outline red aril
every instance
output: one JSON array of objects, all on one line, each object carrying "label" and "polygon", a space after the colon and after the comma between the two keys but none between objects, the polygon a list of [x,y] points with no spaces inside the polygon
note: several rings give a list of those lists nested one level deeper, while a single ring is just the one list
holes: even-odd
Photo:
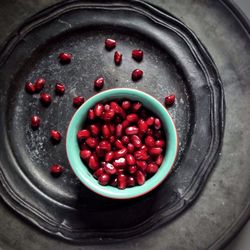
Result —
[{"label": "red aril", "polygon": [[89,159],[92,153],[90,150],[84,149],[86,150],[81,150],[80,153],[80,157],[84,160]]},{"label": "red aril", "polygon": [[52,176],[57,177],[61,175],[63,171],[63,167],[62,166],[58,164],[55,164],[50,167],[50,172]]},{"label": "red aril", "polygon": [[115,48],[116,46],[116,41],[113,39],[108,38],[108,39],[105,40],[105,46],[107,50],[111,50]]},{"label": "red aril", "polygon": [[98,179],[99,184],[104,186],[108,184],[110,180],[110,176],[108,174],[104,173],[105,174],[100,175]]},{"label": "red aril", "polygon": [[116,65],[120,65],[122,61],[122,56],[121,52],[117,51],[116,51],[114,55],[114,61]]},{"label": "red aril", "polygon": [[143,51],[139,49],[136,49],[132,51],[132,58],[138,62],[142,61],[143,57]]},{"label": "red aril", "polygon": [[35,130],[36,128],[37,130],[40,125],[41,120],[39,116],[35,115],[31,117],[31,127]]},{"label": "red aril", "polygon": [[127,186],[127,179],[126,175],[122,174],[120,174],[117,176],[118,184],[118,188],[121,189],[125,189]]},{"label": "red aril", "polygon": [[84,102],[85,101],[84,97],[80,96],[76,96],[78,97],[74,97],[73,100],[73,106],[77,108],[81,106]]},{"label": "red aril", "polygon": [[40,95],[40,99],[41,103],[45,106],[49,106],[51,103],[52,99],[50,94],[46,93],[41,93]]},{"label": "red aril", "polygon": [[55,88],[55,90],[56,94],[61,95],[63,95],[65,91],[65,87],[64,84],[60,83],[56,83]]},{"label": "red aril", "polygon": [[133,81],[137,81],[142,78],[143,74],[143,71],[139,69],[135,69],[132,73],[132,79]]},{"label": "red aril", "polygon": [[39,92],[44,88],[46,81],[44,78],[39,78],[35,81],[34,85],[36,93],[37,92]]},{"label": "red aril", "polygon": [[26,92],[30,93],[31,94],[35,93],[36,89],[34,84],[32,82],[28,82],[25,84],[25,88]]},{"label": "red aril", "polygon": [[60,143],[59,142],[61,141],[62,137],[61,133],[59,131],[55,130],[51,130],[50,135],[50,136],[53,141],[54,142]]},{"label": "red aril", "polygon": [[128,178],[127,176],[127,185],[128,187],[132,187],[135,186],[136,182],[134,177],[133,176],[129,176]]}]

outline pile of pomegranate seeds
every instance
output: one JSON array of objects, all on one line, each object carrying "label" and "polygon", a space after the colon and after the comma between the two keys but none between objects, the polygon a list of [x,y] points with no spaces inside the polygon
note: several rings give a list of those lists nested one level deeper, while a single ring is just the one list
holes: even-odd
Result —
[{"label": "pile of pomegranate seeds", "polygon": [[163,154],[166,144],[165,137],[160,119],[155,116],[139,102],[127,100],[124,100],[119,102],[115,101],[104,103],[97,103],[93,108],[88,111],[88,118],[84,125],[82,130],[78,131],[77,136],[80,149],[80,157],[101,185],[111,185],[123,189],[137,185],[142,185],[149,178],[157,172],[163,160]]}]

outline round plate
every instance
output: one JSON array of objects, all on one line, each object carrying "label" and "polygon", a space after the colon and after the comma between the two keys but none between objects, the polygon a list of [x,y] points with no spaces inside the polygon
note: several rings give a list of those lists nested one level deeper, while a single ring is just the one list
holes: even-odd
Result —
[{"label": "round plate", "polygon": [[[22,215],[46,231],[64,238],[79,242],[112,242],[137,236],[157,228],[180,214],[200,193],[218,157],[221,148],[224,124],[224,99],[222,87],[215,65],[197,37],[181,22],[171,15],[140,1],[107,1],[103,3],[99,1],[66,1],[58,4],[39,13],[28,20],[19,28],[18,32],[12,35],[1,51],[0,58],[1,103],[0,118],[0,137],[2,141],[0,156],[1,163],[0,178],[3,185],[1,193],[6,202]],[[163,102],[166,95],[175,93],[177,97],[176,104],[169,110],[176,124],[179,136],[179,155],[173,172],[167,180],[154,191],[135,200],[121,201],[103,198],[86,189],[74,175],[68,166],[64,141],[58,145],[52,145],[49,139],[50,129],[57,129],[65,135],[67,125],[75,110],[72,106],[72,98],[77,95],[84,95],[86,99],[95,94],[93,87],[94,78],[104,75],[106,82],[104,90],[116,87],[127,87],[134,88],[147,92]],[[51,93],[53,98],[52,104],[46,108],[39,103],[39,95],[30,95],[25,92],[24,85],[26,81],[33,81],[40,76],[47,80],[45,91]],[[113,52],[105,51],[104,40],[110,37],[118,42],[117,50],[124,54],[122,65],[118,67],[113,64]],[[61,178],[55,179],[49,173],[50,164],[59,163],[67,168]],[[58,54],[64,50],[73,54],[72,64],[61,65],[58,60]],[[36,131],[31,130],[29,120],[34,113],[41,116],[42,123],[40,129]],[[137,47],[145,52],[144,62],[138,63],[131,59],[131,51]],[[137,67],[145,72],[143,79],[137,83],[131,82],[131,71]],[[56,82],[64,82],[67,91],[63,97],[59,97],[54,94],[54,86]]]}]

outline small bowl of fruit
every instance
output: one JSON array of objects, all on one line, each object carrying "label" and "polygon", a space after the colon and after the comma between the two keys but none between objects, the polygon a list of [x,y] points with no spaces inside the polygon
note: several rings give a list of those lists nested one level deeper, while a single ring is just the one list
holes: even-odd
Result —
[{"label": "small bowl of fruit", "polygon": [[128,199],[141,196],[149,192],[154,189],[163,182],[170,172],[174,164],[178,150],[178,140],[176,128],[172,119],[165,107],[160,102],[150,95],[144,92],[138,90],[126,88],[114,88],[95,95],[86,101],[75,113],[69,125],[66,140],[66,145],[67,155],[71,166],[75,174],[84,185],[96,193],[102,196],[115,199]]}]

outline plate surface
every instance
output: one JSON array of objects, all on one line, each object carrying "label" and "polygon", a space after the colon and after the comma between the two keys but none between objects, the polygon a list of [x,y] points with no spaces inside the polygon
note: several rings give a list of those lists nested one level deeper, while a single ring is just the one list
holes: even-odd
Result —
[{"label": "plate surface", "polygon": [[[215,66],[207,52],[193,33],[176,18],[140,1],[131,2],[125,1],[107,1],[103,4],[99,1],[68,1],[56,5],[39,13],[27,21],[10,39],[3,48],[0,55],[1,105],[0,120],[2,144],[0,177],[4,188],[0,190],[3,198],[19,213],[46,231],[77,242],[106,242],[131,238],[152,230],[171,220],[188,207],[202,189],[218,157],[221,147],[224,124],[224,98],[221,83]],[[67,165],[64,142],[54,146],[49,142],[49,130],[56,129],[66,132],[67,125],[74,112],[71,99],[76,95],[84,95],[87,99],[94,94],[92,81],[99,75],[103,75],[106,80],[105,89],[116,87],[131,87],[142,90],[154,96],[163,103],[166,94],[175,93],[177,97],[177,103],[169,110],[176,124],[179,135],[180,150],[175,169],[169,178],[158,188],[144,197],[128,201],[117,201],[100,197],[85,188],[77,179]],[[31,96],[24,91],[24,83],[29,80],[33,81],[41,75],[48,81],[45,90],[53,94],[53,102],[49,108],[45,108],[40,105],[38,95]],[[117,67],[113,62],[113,52],[107,52],[104,48],[104,39],[112,36],[118,43],[117,49],[123,52],[124,58],[121,66]],[[50,176],[48,169],[52,163],[59,163],[67,167],[61,178],[55,179]],[[34,132],[28,127],[31,114],[39,114],[43,122],[41,128]],[[70,51],[74,56],[72,63],[68,65],[61,65],[56,57],[62,51]],[[131,51],[135,48],[142,48],[145,54],[144,60],[139,64],[131,60]],[[130,79],[131,70],[138,67],[145,71],[143,79],[135,84]],[[56,81],[65,83],[67,91],[63,97],[56,97],[53,92]]]}]

